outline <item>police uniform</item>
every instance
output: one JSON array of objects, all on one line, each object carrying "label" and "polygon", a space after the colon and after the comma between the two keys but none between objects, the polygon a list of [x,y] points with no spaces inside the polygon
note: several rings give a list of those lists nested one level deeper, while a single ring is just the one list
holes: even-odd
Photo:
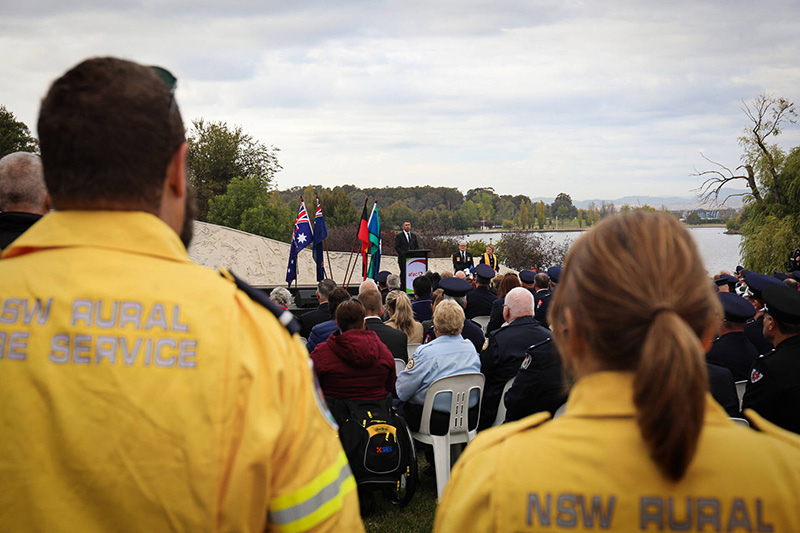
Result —
[{"label": "police uniform", "polygon": [[534,306],[535,310],[534,315],[535,319],[546,328],[550,326],[547,319],[547,313],[552,295],[551,291],[548,289],[539,289],[534,294]]},{"label": "police uniform", "polygon": [[[732,372],[735,381],[740,381],[748,379],[752,364],[759,354],[756,348],[749,340],[743,331],[732,331],[716,338],[706,355],[707,362],[727,368]],[[724,292],[717,295],[724,311],[724,317],[727,322],[742,326],[755,315],[755,309],[750,302],[734,293]]]},{"label": "police uniform", "polygon": [[[465,318],[461,334],[463,338],[469,340],[473,345],[477,353],[481,352],[485,339],[482,328],[474,322],[468,318]],[[446,295],[453,297],[464,297],[471,288],[470,282],[454,277],[449,277],[441,280],[439,285],[443,290]],[[436,338],[436,334],[432,326],[425,333],[423,340],[426,344]]]},{"label": "police uniform", "polygon": [[633,372],[597,372],[581,378],[572,390],[564,416],[544,424],[549,415],[542,413],[480,433],[467,447],[453,469],[437,511],[435,533],[477,531],[800,531],[800,513],[797,496],[800,492],[800,439],[752,414],[752,420],[762,433],[736,426],[710,397],[706,397],[704,424],[694,458],[682,480],[675,482],[665,479],[651,459],[636,422],[633,400]]},{"label": "police uniform", "polygon": [[[490,316],[493,302],[497,299],[497,295],[486,285],[479,285],[466,293],[466,305],[465,314],[467,318],[471,319],[478,316]],[[488,284],[495,272],[487,265],[478,265],[474,271],[482,283]]]},{"label": "police uniform", "polygon": [[480,355],[481,363],[481,371],[486,378],[480,414],[479,431],[491,427],[495,419],[505,384],[516,375],[529,347],[549,338],[549,331],[543,327],[531,316],[524,316],[515,319],[505,327],[491,333],[484,344],[484,348]]},{"label": "police uniform", "polygon": [[291,323],[291,314],[274,314],[237,288],[235,281],[192,263],[176,233],[154,215],[141,212],[64,211],[48,214],[5,251],[0,266],[0,427],[0,531],[245,531],[318,529],[336,531],[362,530],[354,481],[333,424],[316,391],[308,357],[298,338],[278,322]]},{"label": "police uniform", "polygon": [[[768,286],[786,286],[781,282],[771,276],[766,275],[744,270],[743,273],[747,287],[746,291],[749,295],[758,300],[762,300],[762,293]],[[764,338],[763,331],[763,315],[748,323],[745,328],[745,334],[751,342],[756,348],[759,354],[765,354],[769,352],[773,349],[773,345]]]},{"label": "police uniform", "polygon": [[[773,351],[760,357],[754,361],[743,401],[743,408],[752,409],[774,424],[795,433],[800,433],[800,335],[795,335],[781,341]],[[764,290],[764,301],[767,308],[767,313],[782,324],[800,325],[800,293],[785,285]]]},{"label": "police uniform", "polygon": [[560,406],[565,403],[567,396],[562,360],[552,341],[548,339],[532,346],[528,349],[512,385],[503,399],[506,407],[506,421],[515,421],[535,413],[546,411],[553,415]]}]

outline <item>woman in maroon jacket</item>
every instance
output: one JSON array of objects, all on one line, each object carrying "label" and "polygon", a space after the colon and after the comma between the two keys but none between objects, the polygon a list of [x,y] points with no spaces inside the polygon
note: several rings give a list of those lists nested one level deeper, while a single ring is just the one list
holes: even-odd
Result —
[{"label": "woman in maroon jacket", "polygon": [[391,353],[374,332],[364,329],[365,308],[358,300],[353,299],[342,303],[336,308],[335,319],[340,330],[331,335],[326,342],[319,343],[310,356],[322,390],[326,398],[349,399],[381,400],[394,391],[396,376],[394,359]]}]

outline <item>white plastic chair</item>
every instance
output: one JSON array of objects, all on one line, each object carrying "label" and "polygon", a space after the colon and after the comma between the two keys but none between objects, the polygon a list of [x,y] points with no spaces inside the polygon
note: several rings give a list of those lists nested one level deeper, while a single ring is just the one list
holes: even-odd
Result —
[{"label": "white plastic chair", "polygon": [[476,316],[471,319],[479,325],[480,325],[485,335],[486,333],[486,329],[490,320],[490,316]]},{"label": "white plastic chair", "polygon": [[421,344],[419,343],[408,343],[407,346],[407,350],[408,358],[411,358],[414,354],[416,350]]},{"label": "white plastic chair", "polygon": [[496,426],[500,425],[504,422],[507,410],[504,402],[504,398],[506,394],[511,387],[516,377],[516,375],[507,381],[502,391],[496,417],[492,425],[492,426]]},{"label": "white plastic chair", "polygon": [[396,374],[400,375],[399,374],[400,372],[405,369],[407,365],[406,362],[401,359],[397,358],[394,358],[395,365],[396,369]]},{"label": "white plastic chair", "polygon": [[[480,402],[482,398],[485,379],[484,375],[480,373],[465,373],[439,379],[433,382],[427,390],[421,418],[420,430],[412,433],[413,438],[419,441],[433,446],[437,486],[437,494],[440,498],[449,479],[451,464],[451,446],[458,445],[458,452],[462,446],[470,442],[476,436],[477,428],[469,429],[468,424],[469,401],[471,391],[477,390],[479,395],[478,404],[473,408],[480,412]],[[444,435],[431,435],[430,430],[431,418],[435,396],[449,392],[451,397],[450,414],[450,420],[448,433]]]},{"label": "white plastic chair", "polygon": [[566,402],[560,406],[555,412],[553,416],[553,419],[557,418],[563,415],[566,411]]},{"label": "white plastic chair", "polygon": [[741,412],[743,400],[743,397],[745,393],[746,387],[748,380],[743,380],[735,382],[736,390],[739,401],[739,409]]}]

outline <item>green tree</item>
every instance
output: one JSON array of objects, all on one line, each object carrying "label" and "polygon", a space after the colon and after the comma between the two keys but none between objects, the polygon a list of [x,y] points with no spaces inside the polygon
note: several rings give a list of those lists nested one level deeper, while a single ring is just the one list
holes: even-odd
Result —
[{"label": "green tree", "polygon": [[208,222],[229,227],[250,233],[288,242],[290,238],[294,215],[290,207],[283,203],[276,194],[270,194],[264,182],[255,177],[245,178],[237,177],[232,179],[225,193],[210,200],[210,206],[208,216]]},{"label": "green tree", "polygon": [[520,205],[515,222],[517,226],[524,229],[528,229],[532,228],[536,220],[535,211],[533,206],[529,200],[527,201],[523,201]]},{"label": "green tree", "polygon": [[8,154],[20,151],[38,153],[39,147],[38,140],[32,136],[27,125],[23,122],[16,120],[15,115],[4,106],[0,104],[0,158]]},{"label": "green tree", "polygon": [[327,227],[334,228],[355,223],[359,216],[354,205],[346,191],[340,187],[336,187],[331,191],[324,191],[320,195],[320,199]]},{"label": "green tree", "polygon": [[558,194],[551,206],[553,215],[560,219],[565,219],[563,218],[572,219],[577,217],[577,209],[573,204],[571,196],[563,192]]},{"label": "green tree", "polygon": [[259,180],[269,189],[276,172],[281,170],[277,157],[278,149],[256,141],[252,136],[243,132],[241,126],[230,127],[224,122],[207,122],[201,118],[194,121],[188,136],[189,148],[188,157],[190,180],[197,193],[198,219],[205,220],[208,214],[210,199],[223,194],[234,177],[251,178]]},{"label": "green tree", "polygon": [[[724,186],[741,179],[746,183],[749,191],[744,200],[741,249],[744,267],[759,272],[769,272],[786,268],[786,258],[797,245],[797,236],[800,230],[800,147],[794,149],[787,155],[783,149],[770,141],[779,135],[787,125],[795,123],[797,115],[794,104],[786,99],[762,94],[749,104],[745,103],[743,109],[750,123],[737,141],[743,149],[742,163],[734,170],[703,156],[705,160],[714,165],[712,169],[695,173],[705,178],[699,193],[702,200],[717,203]],[[727,201],[727,196],[720,203]]]},{"label": "green tree", "polygon": [[535,204],[535,210],[538,228],[543,229],[546,223],[546,207],[544,201],[540,201]]}]

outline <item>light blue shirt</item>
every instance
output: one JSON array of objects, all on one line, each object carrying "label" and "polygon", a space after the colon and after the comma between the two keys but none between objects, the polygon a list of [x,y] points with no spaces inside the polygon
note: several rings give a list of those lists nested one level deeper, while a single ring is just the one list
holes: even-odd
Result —
[{"label": "light blue shirt", "polygon": [[[441,378],[459,374],[480,372],[480,360],[473,343],[459,336],[440,336],[429,343],[419,346],[409,361],[405,369],[400,372],[396,381],[396,389],[399,399],[420,405],[424,404],[425,396],[428,389],[433,382]],[[438,411],[449,412],[451,403],[450,394],[439,394],[434,401],[434,409]],[[477,395],[471,395],[469,407],[475,406],[478,400]]]}]

